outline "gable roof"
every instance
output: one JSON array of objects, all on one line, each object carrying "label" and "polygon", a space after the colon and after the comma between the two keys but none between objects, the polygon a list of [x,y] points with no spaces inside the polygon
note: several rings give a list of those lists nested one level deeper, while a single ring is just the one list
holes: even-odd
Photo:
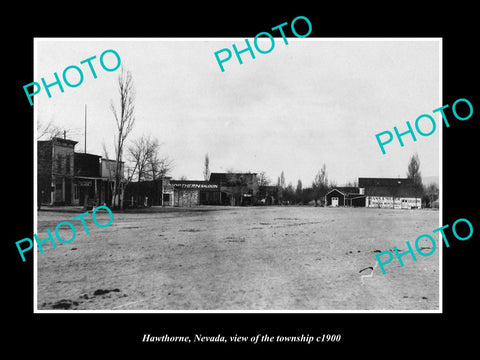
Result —
[{"label": "gable roof", "polygon": [[408,178],[359,178],[359,187],[364,189],[364,193],[366,196],[399,197],[408,197],[412,198],[421,197],[420,192],[415,187],[412,180]]},{"label": "gable roof", "polygon": [[359,194],[359,188],[357,187],[338,187],[334,188],[337,189],[344,194]]},{"label": "gable roof", "polygon": [[227,180],[226,173],[211,173],[210,176],[209,181],[212,182],[226,182]]}]

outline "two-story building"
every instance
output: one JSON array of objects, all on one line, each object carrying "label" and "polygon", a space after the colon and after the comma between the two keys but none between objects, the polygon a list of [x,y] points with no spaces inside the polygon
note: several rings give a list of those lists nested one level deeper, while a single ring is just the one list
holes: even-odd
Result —
[{"label": "two-story building", "polygon": [[74,148],[77,143],[76,141],[56,137],[49,140],[37,141],[37,181],[38,201],[43,204],[56,205],[68,205],[72,204],[74,196],[74,163],[75,159],[74,152]]},{"label": "two-story building", "polygon": [[[37,187],[39,203],[46,205],[78,205],[87,206],[95,204],[111,204],[116,161],[105,159],[98,155],[75,152],[75,145],[79,142],[63,138],[56,137],[49,140],[37,141]],[[124,165],[122,161],[120,176],[123,180],[123,171]]]}]

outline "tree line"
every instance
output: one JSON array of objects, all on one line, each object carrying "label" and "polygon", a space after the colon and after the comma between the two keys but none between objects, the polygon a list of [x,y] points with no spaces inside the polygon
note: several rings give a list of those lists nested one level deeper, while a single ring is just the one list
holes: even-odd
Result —
[{"label": "tree line", "polygon": [[[283,170],[278,178],[275,185],[278,189],[278,199],[280,204],[303,205],[312,203],[316,206],[324,206],[325,195],[331,190],[337,187],[336,181],[329,181],[325,162],[316,174],[310,186],[305,187],[299,178],[295,188],[291,182],[287,186],[285,183],[285,176]],[[426,186],[423,183],[420,168],[420,159],[416,152],[410,159],[407,168],[406,177],[412,181],[415,197],[420,198],[422,203],[422,207],[438,207],[439,189],[437,184],[431,183]],[[271,180],[264,171],[257,175],[259,186],[264,186],[273,185]],[[345,187],[358,187],[357,181],[350,181],[343,186]]]},{"label": "tree line", "polygon": [[[125,141],[135,126],[135,90],[131,72],[122,67],[118,79],[119,103],[115,104],[112,99],[110,106],[115,120],[116,130],[114,134],[114,157],[115,165],[111,171],[111,186],[112,198],[110,206],[114,208],[119,207],[123,209],[124,203],[123,198],[124,190],[132,180],[141,181],[155,180],[165,176],[173,169],[173,161],[167,156],[161,155],[160,150],[161,146],[157,138],[145,134],[129,143]],[[324,206],[324,198],[329,191],[337,186],[334,181],[329,181],[325,162],[315,176],[310,186],[304,187],[300,178],[295,188],[291,182],[286,186],[284,171],[277,177],[278,198],[279,204],[308,204],[312,202],[317,206]],[[420,160],[416,152],[410,159],[407,169],[407,178],[411,179],[415,190],[416,197],[421,198],[425,207],[432,207],[439,198],[439,190],[436,184],[423,185],[420,169]],[[37,133],[39,138],[47,136],[53,137],[60,136],[61,128],[50,122],[45,125],[38,124]],[[264,171],[257,176],[259,186],[273,185],[271,181]],[[210,160],[207,153],[204,160],[204,179],[208,181],[210,174]],[[109,160],[109,155],[105,144],[103,143],[104,157]],[[354,187],[358,186],[355,181],[344,185]],[[129,164],[125,175],[125,159]],[[128,155],[124,160],[125,149]]]}]

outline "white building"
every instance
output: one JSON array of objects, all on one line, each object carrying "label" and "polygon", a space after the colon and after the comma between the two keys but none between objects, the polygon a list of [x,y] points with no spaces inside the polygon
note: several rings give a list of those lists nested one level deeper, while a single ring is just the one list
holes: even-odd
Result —
[{"label": "white building", "polygon": [[365,195],[365,207],[371,207],[404,209],[421,208],[422,204],[421,197],[421,191],[413,185],[411,179],[405,178],[359,178],[359,193]]}]

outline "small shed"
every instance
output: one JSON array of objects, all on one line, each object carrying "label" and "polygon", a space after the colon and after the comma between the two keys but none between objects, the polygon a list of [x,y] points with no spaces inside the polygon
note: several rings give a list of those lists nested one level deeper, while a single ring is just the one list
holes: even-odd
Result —
[{"label": "small shed", "polygon": [[334,189],[330,190],[326,195],[326,205],[336,207],[345,205],[345,194],[338,189]]},{"label": "small shed", "polygon": [[337,207],[340,206],[352,206],[365,207],[365,195],[361,194],[358,187],[336,187],[331,190],[327,193],[325,197],[327,206]]}]

